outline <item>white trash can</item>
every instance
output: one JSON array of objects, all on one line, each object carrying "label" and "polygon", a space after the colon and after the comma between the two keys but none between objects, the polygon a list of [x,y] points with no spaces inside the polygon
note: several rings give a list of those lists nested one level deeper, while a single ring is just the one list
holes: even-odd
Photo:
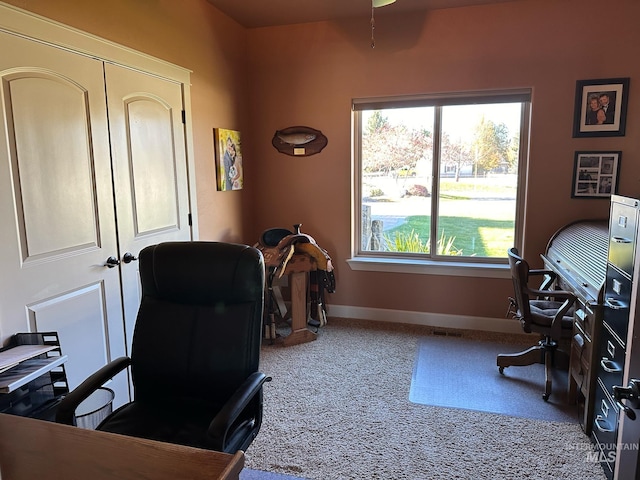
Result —
[{"label": "white trash can", "polygon": [[95,429],[99,424],[103,420],[112,413],[112,405],[115,395],[111,389],[104,387],[100,387],[82,402],[78,406],[75,413],[76,425],[81,428],[90,429]]}]

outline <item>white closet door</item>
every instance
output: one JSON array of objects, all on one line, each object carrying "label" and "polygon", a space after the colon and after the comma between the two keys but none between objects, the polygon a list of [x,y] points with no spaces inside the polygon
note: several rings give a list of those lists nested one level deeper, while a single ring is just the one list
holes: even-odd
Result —
[{"label": "white closet door", "polygon": [[[166,241],[191,240],[191,231],[188,220],[189,210],[189,199],[184,126],[182,122],[183,98],[182,84],[106,63],[105,71],[114,178],[118,232],[121,260],[128,253],[136,257],[144,247]],[[122,263],[123,297],[127,338],[127,346],[131,346],[133,328],[140,301],[138,262]]]},{"label": "white closet door", "polygon": [[[99,61],[5,33],[0,33],[0,223],[0,336],[4,339],[17,331],[59,331],[63,353],[69,357],[66,369],[71,388],[112,359],[125,354],[125,347],[119,269],[105,267],[107,257],[118,257],[114,211],[107,118],[104,94],[103,64]],[[117,393],[116,405],[128,399],[127,376],[122,372],[110,385]]]}]

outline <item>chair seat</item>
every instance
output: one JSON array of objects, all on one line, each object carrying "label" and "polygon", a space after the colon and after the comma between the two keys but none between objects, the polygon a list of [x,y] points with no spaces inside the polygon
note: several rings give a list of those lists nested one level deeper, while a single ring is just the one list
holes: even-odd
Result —
[{"label": "chair seat", "polygon": [[189,404],[185,402],[168,406],[161,404],[146,404],[134,401],[119,408],[97,427],[98,430],[153,440],[202,448],[208,448],[207,433],[207,428],[220,407],[209,407],[193,403]]},{"label": "chair seat", "polygon": [[[544,300],[530,300],[530,309],[532,317],[532,324],[545,328],[549,327],[550,328],[555,315],[559,309],[563,304],[563,302]],[[561,325],[562,331],[567,330],[571,333],[573,326],[573,322],[574,308],[572,307],[562,318]],[[567,332],[563,332],[564,336]]]}]

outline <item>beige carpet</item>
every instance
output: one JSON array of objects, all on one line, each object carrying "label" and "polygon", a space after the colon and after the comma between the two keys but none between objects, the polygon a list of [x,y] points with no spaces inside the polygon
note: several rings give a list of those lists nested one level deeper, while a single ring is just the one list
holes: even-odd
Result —
[{"label": "beige carpet", "polygon": [[[418,340],[431,333],[428,327],[405,326],[339,319],[331,319],[315,342],[291,347],[263,346],[261,370],[273,377],[273,381],[265,386],[265,417],[261,432],[245,454],[248,468],[323,480],[360,479],[409,480],[432,479],[605,479],[600,464],[586,461],[590,443],[577,423],[550,422],[468,410],[420,405],[408,400]],[[499,334],[486,334],[494,342],[505,338]]]}]

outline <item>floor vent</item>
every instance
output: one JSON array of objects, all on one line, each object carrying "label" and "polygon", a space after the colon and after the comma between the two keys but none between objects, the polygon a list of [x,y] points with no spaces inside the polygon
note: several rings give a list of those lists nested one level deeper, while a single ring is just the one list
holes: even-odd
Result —
[{"label": "floor vent", "polygon": [[432,333],[437,336],[445,336],[458,337],[462,337],[462,333],[442,330],[434,330]]}]

